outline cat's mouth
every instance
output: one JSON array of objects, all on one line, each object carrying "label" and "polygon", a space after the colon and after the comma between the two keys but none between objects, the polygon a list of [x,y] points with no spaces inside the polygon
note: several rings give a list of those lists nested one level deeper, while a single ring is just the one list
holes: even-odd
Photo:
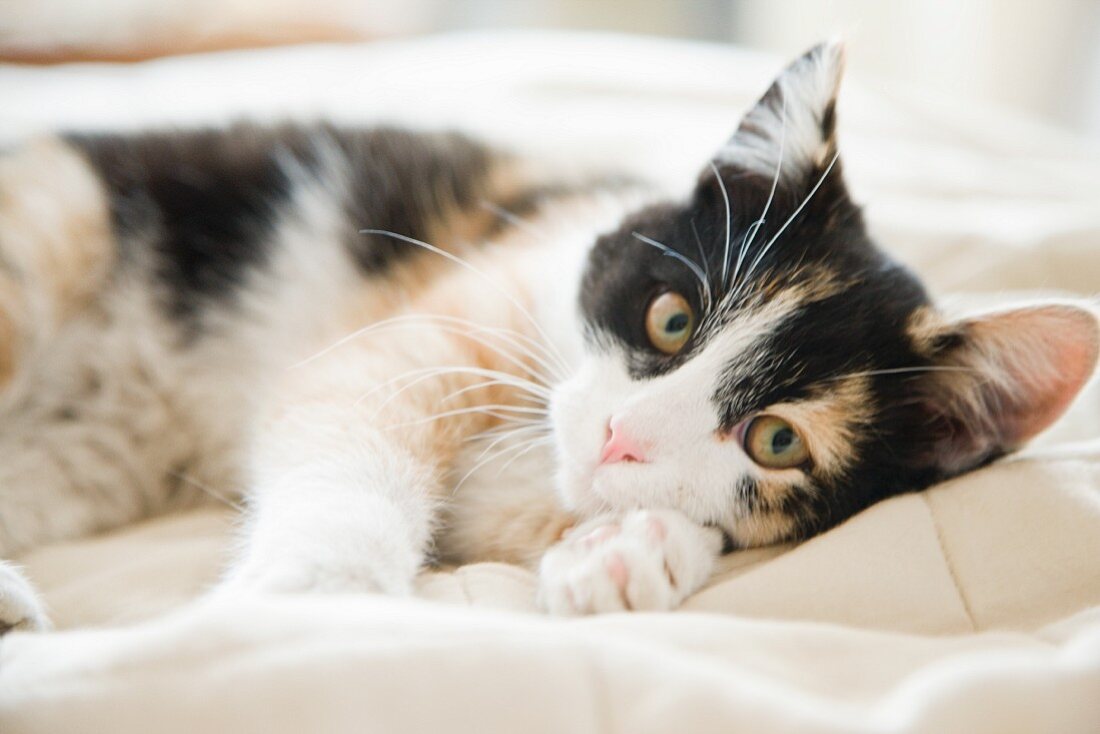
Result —
[{"label": "cat's mouth", "polygon": [[588,491],[596,497],[617,506],[623,502],[625,497],[634,494],[630,489],[646,484],[645,477],[652,472],[652,463],[647,461],[622,461],[614,463],[597,465],[591,472],[588,482]]}]

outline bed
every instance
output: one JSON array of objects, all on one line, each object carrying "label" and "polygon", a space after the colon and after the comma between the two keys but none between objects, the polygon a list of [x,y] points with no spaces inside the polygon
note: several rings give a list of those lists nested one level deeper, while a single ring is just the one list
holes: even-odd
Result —
[{"label": "bed", "polygon": [[[41,548],[18,560],[45,595],[58,629],[46,634],[12,633],[0,639],[0,732],[300,732],[304,731],[593,732],[1100,732],[1100,393],[1090,387],[1065,418],[1027,452],[923,493],[885,501],[808,543],[733,553],[712,582],[677,612],[560,620],[537,614],[531,573],[498,563],[422,573],[414,599],[363,597],[204,597],[226,557],[235,512],[216,502],[97,537]],[[762,91],[783,60],[728,47],[605,35],[517,32],[215,53],[125,65],[0,66],[0,142],[59,127],[93,129],[206,124],[242,117],[380,121],[468,130],[541,155],[630,170],[681,187],[732,130],[741,111]],[[874,83],[873,70],[861,68],[856,46],[840,104],[840,135],[851,186],[879,237],[957,309],[1050,293],[1092,297],[1100,283],[1100,149],[1012,114]]]}]

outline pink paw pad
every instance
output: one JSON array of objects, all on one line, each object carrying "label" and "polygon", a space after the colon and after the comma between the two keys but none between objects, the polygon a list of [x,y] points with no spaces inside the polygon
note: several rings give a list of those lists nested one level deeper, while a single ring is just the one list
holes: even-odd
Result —
[{"label": "pink paw pad", "polygon": [[609,576],[619,590],[625,590],[628,583],[630,574],[625,562],[621,555],[616,553],[611,555],[605,562],[605,568]]},{"label": "pink paw pad", "polygon": [[647,521],[648,531],[651,538],[658,542],[663,542],[667,536],[667,528],[665,524],[660,518],[650,516]]},{"label": "pink paw pad", "polygon": [[618,535],[620,531],[619,525],[606,525],[596,529],[581,538],[580,542],[583,548],[590,549],[595,547]]}]

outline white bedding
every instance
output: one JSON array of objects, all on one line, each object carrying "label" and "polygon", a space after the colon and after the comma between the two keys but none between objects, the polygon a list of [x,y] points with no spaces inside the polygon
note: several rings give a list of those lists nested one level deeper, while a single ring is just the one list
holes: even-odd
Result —
[{"label": "white bedding", "polygon": [[[422,576],[416,601],[375,598],[226,598],[189,604],[217,574],[233,518],[223,507],[154,520],[112,535],[41,549],[22,559],[63,631],[42,635],[13,633],[0,640],[0,732],[380,731],[561,732],[1100,732],[1100,401],[1091,390],[1035,450],[921,494],[894,499],[803,545],[738,553],[728,558],[723,572],[679,612],[554,621],[533,613],[534,578],[518,568],[486,563]],[[673,182],[686,181],[782,63],[734,49],[602,36],[511,34],[357,46],[315,47],[193,57],[134,66],[0,67],[0,137],[19,136],[56,126],[113,128],[171,121],[206,122],[244,114],[400,120],[421,126],[458,125],[546,153],[620,163]],[[848,82],[842,95],[840,129],[848,176],[876,231],[941,294],[966,293],[965,302],[1008,299],[1014,291],[1049,290],[1092,296],[1100,282],[1100,151],[1008,115]],[[852,73],[872,76],[851,48]]]}]

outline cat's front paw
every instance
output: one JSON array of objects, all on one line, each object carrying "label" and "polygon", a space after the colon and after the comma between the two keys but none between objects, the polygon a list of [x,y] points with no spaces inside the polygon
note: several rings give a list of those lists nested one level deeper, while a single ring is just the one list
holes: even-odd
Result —
[{"label": "cat's front paw", "polygon": [[30,583],[15,567],[0,560],[0,636],[10,630],[28,630],[35,631],[48,629],[50,625],[44,607]]},{"label": "cat's front paw", "polygon": [[247,563],[231,572],[221,586],[222,590],[280,594],[289,593],[368,593],[395,596],[408,596],[412,591],[412,577],[385,568],[365,566],[337,566],[303,560],[284,559],[279,561]]},{"label": "cat's front paw", "polygon": [[675,608],[689,595],[699,589],[709,578],[721,549],[721,537],[719,531],[699,526],[675,510],[634,511],[622,518],[592,520],[573,529],[563,541],[549,550],[540,563],[539,604],[551,614],[570,615],[633,610],[661,611]]},{"label": "cat's front paw", "polygon": [[390,553],[370,555],[312,552],[305,548],[298,548],[296,552],[263,550],[255,549],[233,567],[218,587],[223,591],[270,593],[315,593],[326,594],[363,593],[402,596],[410,595],[419,560],[411,551],[401,552],[397,549],[390,549]]}]

